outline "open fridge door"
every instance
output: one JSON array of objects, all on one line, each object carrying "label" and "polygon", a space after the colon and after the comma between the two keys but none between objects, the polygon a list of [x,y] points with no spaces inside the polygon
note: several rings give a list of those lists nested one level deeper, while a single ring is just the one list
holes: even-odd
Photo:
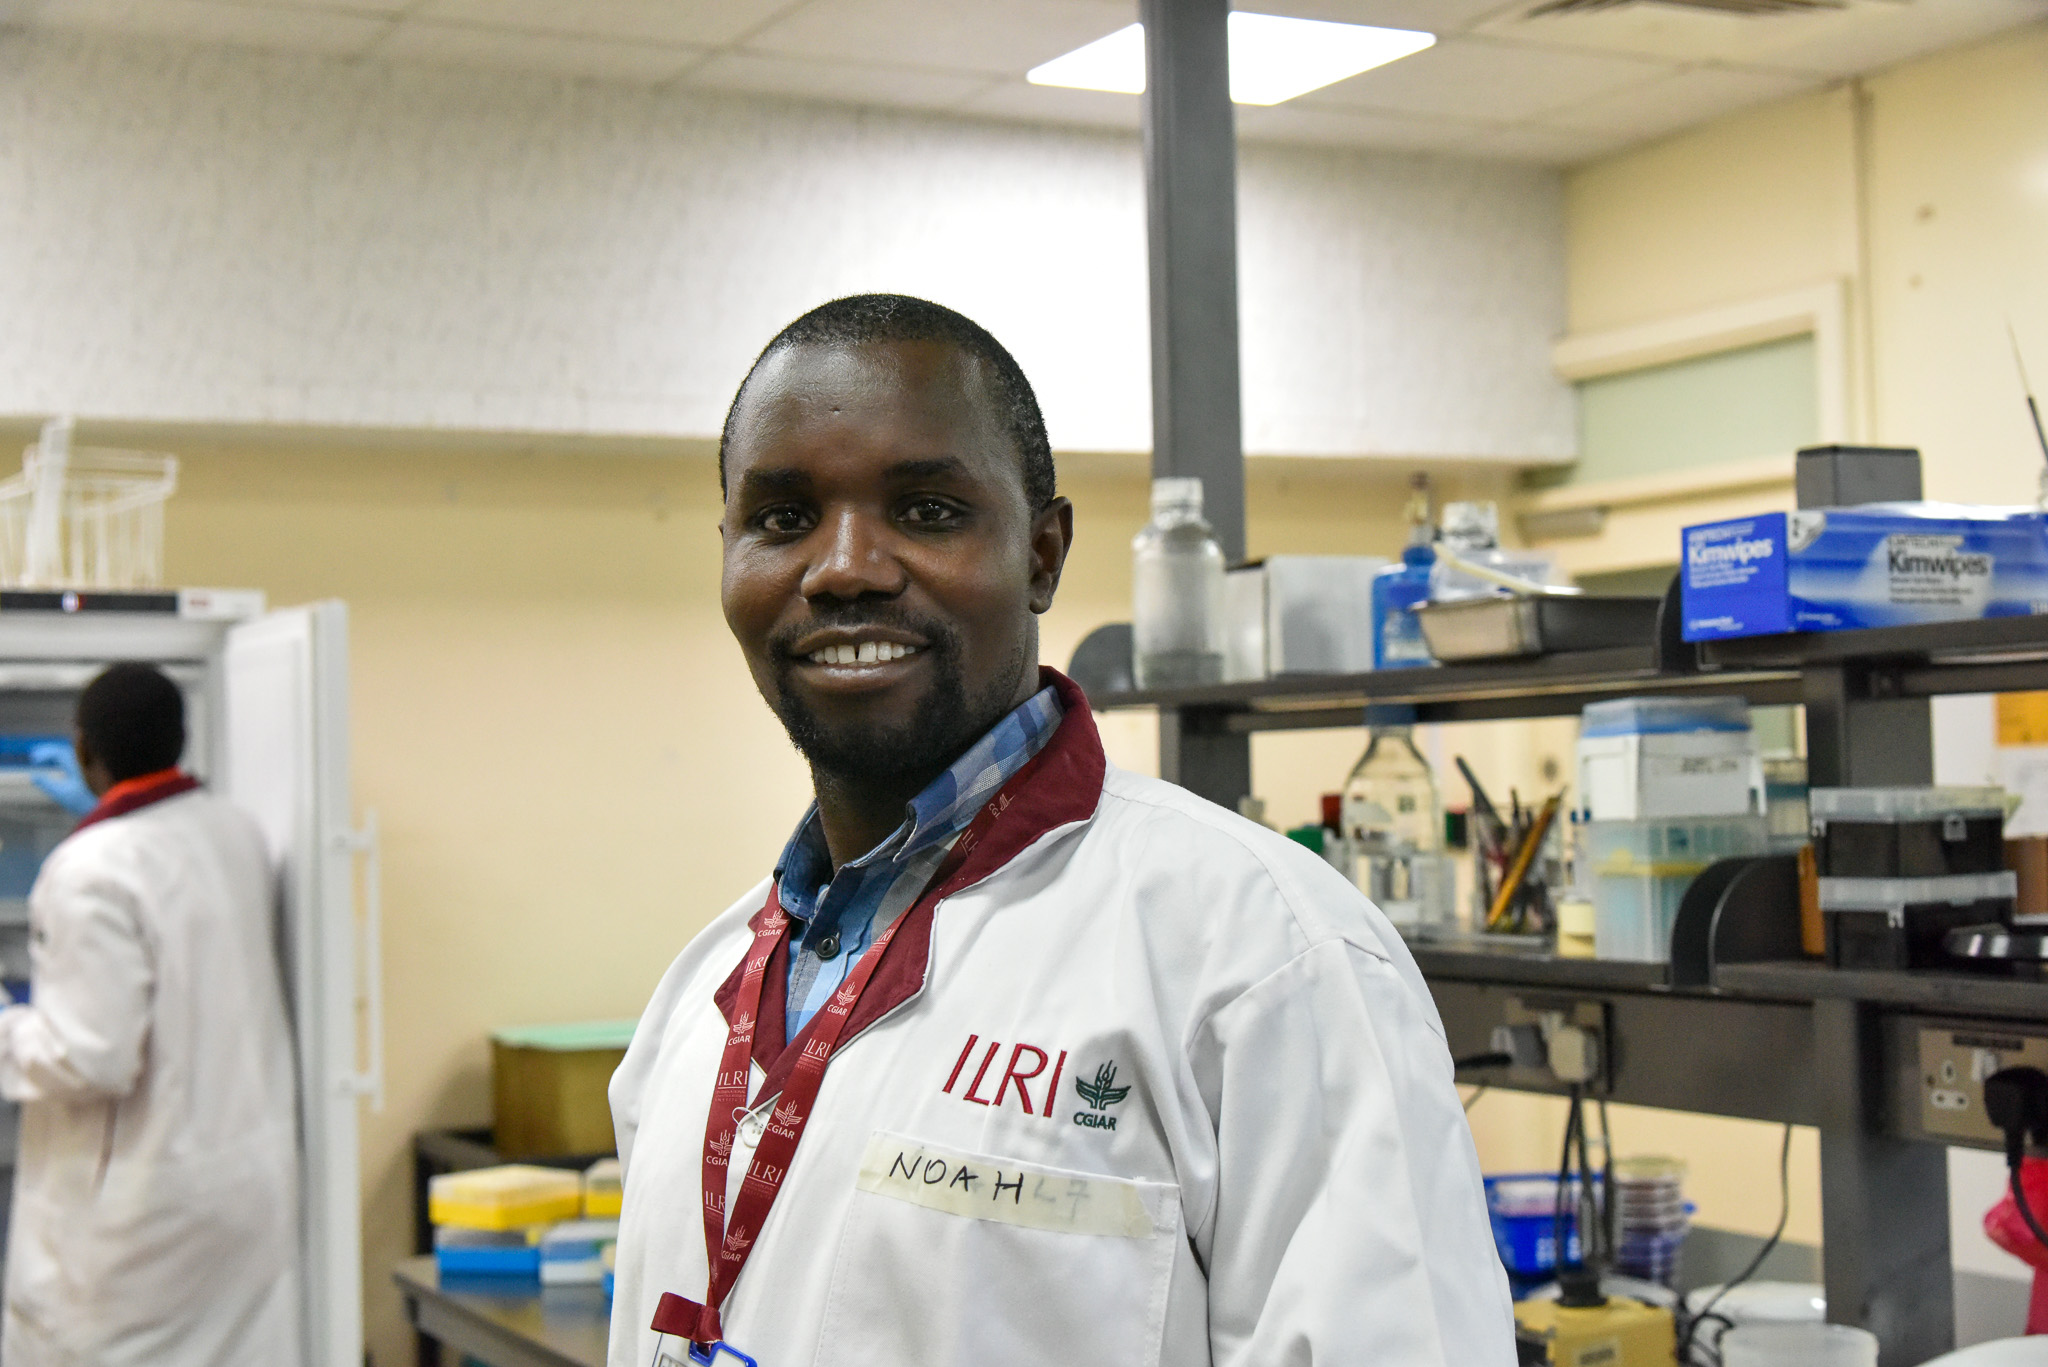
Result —
[{"label": "open fridge door", "polygon": [[[230,630],[223,656],[222,789],[261,825],[279,870],[282,918],[280,948],[296,1039],[302,1132],[305,1323],[309,1367],[359,1367],[363,1360],[358,1098],[369,1093],[381,1108],[382,1072],[373,833],[351,830],[349,812],[346,608],[339,602],[274,612]],[[356,916],[354,857],[368,852],[366,917]],[[359,1042],[366,1033],[371,1063],[359,1065]]]}]

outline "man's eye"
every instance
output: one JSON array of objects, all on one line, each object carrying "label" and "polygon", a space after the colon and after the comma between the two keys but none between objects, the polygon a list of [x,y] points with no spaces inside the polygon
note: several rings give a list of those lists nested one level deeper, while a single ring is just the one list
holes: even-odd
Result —
[{"label": "man's eye", "polygon": [[810,522],[808,515],[800,508],[784,506],[767,509],[756,515],[755,522],[762,530],[778,534],[798,534],[808,529]]},{"label": "man's eye", "polygon": [[935,498],[921,498],[913,501],[907,505],[904,511],[905,520],[913,524],[924,526],[944,525],[958,520],[960,513],[951,503]]}]

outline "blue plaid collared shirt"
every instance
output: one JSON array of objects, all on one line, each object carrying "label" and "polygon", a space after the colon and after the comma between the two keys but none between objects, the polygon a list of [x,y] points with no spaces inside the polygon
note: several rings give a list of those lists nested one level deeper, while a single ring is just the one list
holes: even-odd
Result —
[{"label": "blue plaid collared shirt", "polygon": [[915,902],[961,832],[997,790],[1042,749],[1064,715],[1054,688],[1046,687],[1012,711],[910,802],[903,825],[874,849],[833,872],[816,805],[811,806],[781,855],[776,872],[781,907],[793,920],[785,1016],[787,1037],[793,1039],[840,985],[874,940]]}]

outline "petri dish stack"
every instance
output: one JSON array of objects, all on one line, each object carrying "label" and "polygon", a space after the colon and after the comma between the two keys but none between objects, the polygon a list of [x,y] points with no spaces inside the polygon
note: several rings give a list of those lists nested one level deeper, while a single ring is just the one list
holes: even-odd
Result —
[{"label": "petri dish stack", "polygon": [[1691,1208],[1683,1196],[1683,1181],[1686,1169],[1682,1160],[1665,1157],[1641,1157],[1616,1161],[1614,1168],[1615,1229],[1616,1233],[1615,1272],[1668,1286],[1674,1283],[1681,1246],[1688,1231]]}]

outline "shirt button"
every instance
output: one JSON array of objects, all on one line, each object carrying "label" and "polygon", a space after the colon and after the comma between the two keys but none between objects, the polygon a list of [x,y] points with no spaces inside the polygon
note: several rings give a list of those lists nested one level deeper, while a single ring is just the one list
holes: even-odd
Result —
[{"label": "shirt button", "polygon": [[819,940],[814,948],[814,952],[820,960],[829,961],[836,957],[840,950],[840,940],[837,932],[829,932]]}]

